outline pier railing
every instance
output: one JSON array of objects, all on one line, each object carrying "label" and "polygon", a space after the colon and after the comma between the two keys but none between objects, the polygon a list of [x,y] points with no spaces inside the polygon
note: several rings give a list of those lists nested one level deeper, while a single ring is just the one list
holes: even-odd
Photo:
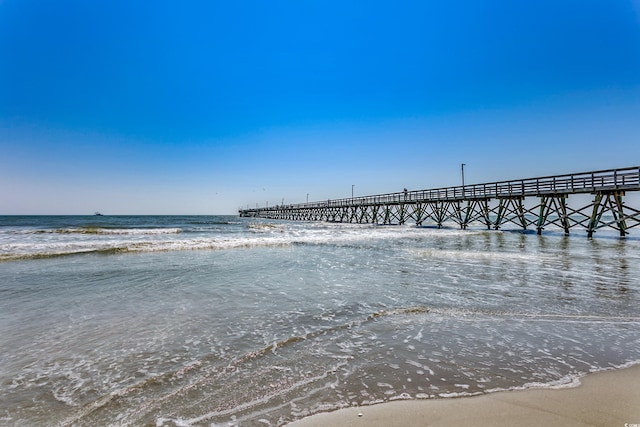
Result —
[{"label": "pier railing", "polygon": [[447,201],[537,196],[549,194],[573,194],[590,193],[606,190],[640,190],[640,167],[628,167],[630,168],[603,170],[580,173],[513,180],[422,190],[405,191],[367,196],[329,200],[252,209],[248,211],[280,209],[302,209],[324,207],[340,207],[358,205],[369,205],[412,202],[424,202]]}]

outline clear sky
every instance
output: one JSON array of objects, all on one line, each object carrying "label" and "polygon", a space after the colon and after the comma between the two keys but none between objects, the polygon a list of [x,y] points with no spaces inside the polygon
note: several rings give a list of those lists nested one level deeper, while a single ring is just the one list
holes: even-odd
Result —
[{"label": "clear sky", "polygon": [[0,0],[0,214],[215,214],[235,213],[240,206],[303,202],[348,197],[353,187],[356,195],[459,185],[461,163],[465,163],[465,182],[473,183],[639,165],[640,161],[640,0],[329,1],[60,1]]}]

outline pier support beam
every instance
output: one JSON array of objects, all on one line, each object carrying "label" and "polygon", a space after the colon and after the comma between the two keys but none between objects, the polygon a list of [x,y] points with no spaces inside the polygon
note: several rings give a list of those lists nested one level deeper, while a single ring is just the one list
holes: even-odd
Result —
[{"label": "pier support beam", "polygon": [[423,207],[422,203],[418,202],[417,202],[414,209],[415,221],[417,226],[422,226],[423,220]]},{"label": "pier support beam", "polygon": [[491,227],[491,222],[489,214],[489,199],[475,199],[473,200],[468,200],[465,208],[464,209],[464,216],[461,223],[462,229],[466,229],[468,225],[472,222],[480,219],[485,226],[486,224],[488,231]]},{"label": "pier support beam", "polygon": [[443,223],[447,220],[447,215],[446,202],[440,202],[442,203],[435,202],[433,208],[438,228],[439,229],[441,228]]},{"label": "pier support beam", "polygon": [[399,217],[398,220],[398,224],[401,225],[405,224],[406,220],[405,215],[406,213],[405,208],[405,204],[403,203],[399,203],[398,210]]},{"label": "pier support beam", "polygon": [[[587,228],[587,237],[592,238],[595,231],[599,228],[609,226],[618,230],[622,239],[627,235],[627,223],[626,219],[637,217],[637,213],[634,215],[625,215],[623,199],[624,191],[614,191],[612,192],[599,192],[595,194],[592,212]],[[602,217],[605,212],[610,212],[614,220],[602,224]]]},{"label": "pier support beam", "polygon": [[[546,195],[540,196],[540,208],[537,223],[537,234],[541,235],[545,225],[555,223],[561,226],[565,235],[569,235],[569,229],[570,227],[568,218],[566,202],[567,196],[566,194],[555,194],[551,195]],[[549,220],[550,213],[553,213],[556,217],[554,220]]]},{"label": "pier support beam", "polygon": [[497,216],[494,229],[498,230],[503,223],[511,222],[522,227],[523,231],[527,229],[527,224],[525,216],[525,211],[523,203],[524,197],[500,197],[499,202]]}]

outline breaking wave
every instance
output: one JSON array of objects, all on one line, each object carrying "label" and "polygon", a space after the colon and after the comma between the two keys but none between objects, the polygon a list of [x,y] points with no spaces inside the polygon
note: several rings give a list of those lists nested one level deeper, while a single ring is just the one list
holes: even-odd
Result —
[{"label": "breaking wave", "polygon": [[19,230],[13,230],[6,233],[12,234],[20,234],[27,235],[31,234],[35,235],[42,234],[54,234],[71,235],[75,234],[84,235],[154,235],[177,234],[183,231],[181,228],[133,228],[129,229],[123,228],[82,227],[76,228],[39,229]]},{"label": "breaking wave", "polygon": [[412,238],[424,233],[416,228],[401,228],[385,229],[372,227],[364,230],[360,227],[342,227],[340,233],[335,233],[335,229],[313,228],[303,231],[280,224],[257,222],[246,224],[246,231],[240,234],[186,230],[182,228],[120,228],[86,227],[19,230],[4,231],[0,243],[0,261],[47,258],[76,255],[199,250],[220,250],[265,247],[285,247],[293,245],[362,244],[377,240],[400,239]]}]

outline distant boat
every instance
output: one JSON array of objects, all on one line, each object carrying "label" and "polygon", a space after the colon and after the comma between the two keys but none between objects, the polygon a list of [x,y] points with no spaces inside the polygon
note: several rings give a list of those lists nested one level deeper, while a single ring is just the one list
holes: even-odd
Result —
[{"label": "distant boat", "polygon": [[94,213],[94,216],[103,216],[103,214],[97,211]]}]

